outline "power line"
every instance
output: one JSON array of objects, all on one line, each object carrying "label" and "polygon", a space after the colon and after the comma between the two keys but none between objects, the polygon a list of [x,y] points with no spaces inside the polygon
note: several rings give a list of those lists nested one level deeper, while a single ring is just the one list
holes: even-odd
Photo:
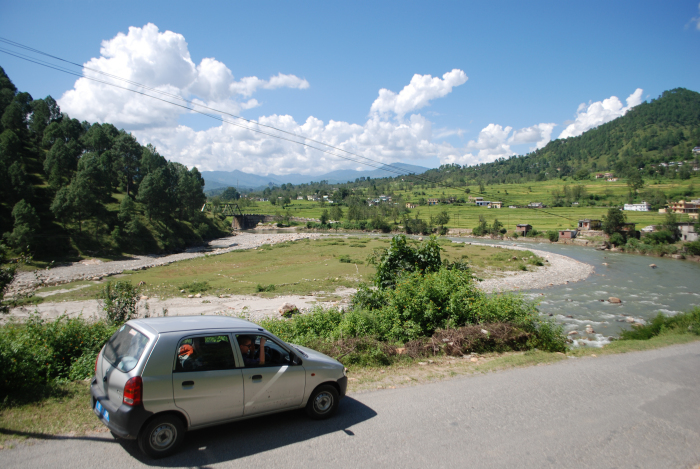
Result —
[{"label": "power line", "polygon": [[[13,46],[58,60],[114,79],[119,80],[144,89],[185,102],[193,106],[196,106],[245,121],[249,123],[264,127],[296,137],[304,139],[363,159],[369,161],[387,166],[393,170],[392,172],[403,175],[411,174],[402,169],[389,164],[381,163],[377,161],[332,145],[301,135],[255,121],[247,119],[237,115],[203,105],[187,99],[179,95],[171,93],[144,85],[134,81],[95,69],[52,55],[31,47],[0,37],[0,41]],[[39,62],[31,59],[27,56],[21,57],[10,53],[10,55],[44,65],[49,63],[42,61]],[[63,68],[60,69],[50,64],[49,67],[75,75],[76,73]],[[89,78],[86,74],[81,73],[80,77]],[[99,81],[103,83],[110,85],[110,83]],[[1,50],[4,52],[9,53],[7,50]]]},{"label": "power line", "polygon": [[[390,164],[386,164],[341,148],[301,135],[281,129],[194,102],[178,95],[144,85],[134,81],[95,69],[52,55],[31,47],[0,37],[0,42],[28,51],[48,57],[81,68],[81,73],[76,72],[70,69],[39,59],[21,53],[0,48],[1,52],[32,63],[71,75],[128,91],[185,109],[220,121],[237,127],[288,142],[295,143],[320,152],[356,163],[380,169],[399,176],[412,177],[420,181],[463,192],[461,188],[447,184],[441,181],[435,181],[423,176],[412,173]],[[362,161],[332,152],[326,149],[243,125],[194,108],[195,106],[244,121],[257,126],[263,127],[339,151],[367,161]],[[82,70],[88,70],[96,73],[170,98],[179,100],[189,105],[184,105],[137,90],[88,76]],[[574,221],[573,219],[546,211],[542,209],[535,209],[549,215]]]}]

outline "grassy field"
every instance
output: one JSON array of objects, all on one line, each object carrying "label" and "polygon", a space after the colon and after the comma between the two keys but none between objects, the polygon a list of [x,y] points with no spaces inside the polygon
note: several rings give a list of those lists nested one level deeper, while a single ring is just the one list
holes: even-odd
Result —
[{"label": "grassy field", "polygon": [[[437,206],[421,206],[411,211],[411,216],[417,215],[426,220],[445,209],[450,216],[449,228],[474,228],[480,216],[484,216],[490,224],[497,217],[510,231],[519,223],[528,223],[540,231],[572,228],[576,226],[579,219],[589,218],[600,219],[606,212],[609,205],[620,206],[626,202],[629,189],[625,181],[611,182],[600,180],[577,181],[556,179],[547,181],[518,184],[506,184],[486,186],[484,192],[480,194],[478,186],[470,186],[471,193],[467,194],[462,190],[439,187],[430,189],[424,188],[407,191],[400,190],[395,182],[394,197],[401,196],[405,202],[417,203],[420,198],[454,197],[467,199],[468,195],[481,196],[486,200],[499,201],[504,202],[504,209],[490,209],[469,204],[452,204]],[[595,202],[597,206],[585,206],[550,208],[545,211],[533,209],[507,209],[508,205],[525,206],[531,202],[540,202],[550,206],[553,201],[552,191],[563,191],[563,186],[584,185],[588,194],[595,195],[603,199]],[[647,184],[641,191],[660,190],[673,200],[696,198],[700,196],[700,181],[695,177],[688,180],[671,179],[647,180]],[[288,209],[293,217],[319,218],[323,210],[330,208],[315,202],[304,200],[293,200]],[[656,212],[625,212],[629,222],[638,223],[638,229],[648,225],[661,223],[665,216]],[[287,209],[272,205],[268,202],[256,202],[255,206],[245,209],[245,213],[278,214],[284,215]],[[687,216],[683,216],[680,221],[687,221]],[[685,196],[689,192],[693,196]]]},{"label": "grassy field", "polygon": [[[126,279],[135,284],[146,282],[142,294],[163,298],[181,296],[180,289],[189,290],[184,294],[195,293],[196,287],[191,288],[193,282],[206,282],[205,294],[258,294],[264,296],[271,296],[279,294],[296,294],[305,295],[320,291],[332,292],[341,287],[355,287],[359,281],[370,281],[375,269],[366,263],[366,258],[374,249],[387,247],[391,237],[351,237],[330,236],[319,240],[303,240],[272,245],[264,245],[256,250],[244,250],[178,262],[168,265],[113,277],[112,280]],[[499,271],[527,270],[542,261],[529,251],[517,254],[518,260],[511,259],[514,254],[497,248],[453,243],[447,240],[440,240],[444,258],[452,260],[466,258],[476,274],[482,279],[497,275]],[[81,281],[69,284],[39,289],[39,293],[69,289],[75,290],[46,297],[45,301],[80,300],[96,298],[103,283]],[[264,289],[274,284],[274,290],[262,293],[258,285]]]}]

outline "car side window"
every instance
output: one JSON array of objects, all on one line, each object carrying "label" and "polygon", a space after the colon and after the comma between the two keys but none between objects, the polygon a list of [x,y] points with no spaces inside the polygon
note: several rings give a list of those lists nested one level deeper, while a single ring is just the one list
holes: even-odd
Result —
[{"label": "car side window", "polygon": [[[292,365],[291,360],[290,353],[274,340],[262,335],[246,335],[240,334],[236,336],[243,360],[245,368]],[[263,355],[260,354],[261,341],[264,337]]]},{"label": "car side window", "polygon": [[236,368],[232,348],[228,335],[215,335],[213,336],[203,336],[186,338],[181,340],[178,346],[175,372],[207,371],[224,370]]}]

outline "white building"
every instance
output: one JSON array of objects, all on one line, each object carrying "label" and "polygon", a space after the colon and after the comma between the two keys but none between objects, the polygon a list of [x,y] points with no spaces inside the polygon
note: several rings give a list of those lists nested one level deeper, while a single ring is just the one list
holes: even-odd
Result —
[{"label": "white building", "polygon": [[651,207],[652,206],[648,203],[646,202],[642,202],[638,204],[625,204],[624,206],[624,210],[627,211],[649,211]]}]

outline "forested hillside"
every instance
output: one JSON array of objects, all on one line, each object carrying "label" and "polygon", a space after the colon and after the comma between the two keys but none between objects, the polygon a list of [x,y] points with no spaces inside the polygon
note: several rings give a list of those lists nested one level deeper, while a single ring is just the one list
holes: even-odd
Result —
[{"label": "forested hillside", "polygon": [[27,92],[20,92],[0,67],[0,231],[3,243],[16,253],[28,251],[39,257],[75,257],[79,255],[117,255],[123,252],[156,252],[178,249],[224,233],[225,227],[221,219],[209,218],[199,210],[206,199],[203,193],[204,182],[196,167],[189,170],[183,165],[168,161],[150,145],[141,146],[132,135],[109,124],[81,122],[62,113],[54,98],[34,99]]},{"label": "forested hillside", "polygon": [[[643,103],[633,108],[625,115],[575,137],[553,140],[543,148],[531,153],[467,168],[451,166],[433,170],[424,175],[433,179],[450,180],[454,183],[477,180],[486,184],[499,183],[513,183],[551,179],[568,176],[587,179],[592,171],[612,171],[623,177],[640,169],[645,176],[665,175],[667,169],[655,165],[662,162],[693,160],[692,149],[700,144],[700,93],[681,88],[663,92],[658,99]],[[681,170],[678,177],[685,176]]]}]

